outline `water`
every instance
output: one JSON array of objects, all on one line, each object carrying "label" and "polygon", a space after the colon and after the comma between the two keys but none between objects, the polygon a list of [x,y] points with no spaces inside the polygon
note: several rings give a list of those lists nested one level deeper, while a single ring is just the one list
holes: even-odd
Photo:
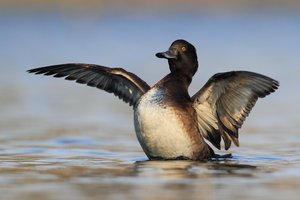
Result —
[{"label": "water", "polygon": [[[61,12],[54,9],[41,12],[31,12],[7,11],[2,9],[0,15],[0,71],[0,199],[135,199],[299,199],[300,175],[299,90],[300,18],[299,12],[253,10],[245,12],[171,11],[164,13],[160,10],[153,12],[99,12],[93,11],[81,13]],[[41,76],[34,76],[24,72],[30,68],[60,63],[73,62],[96,63],[113,67],[121,66],[138,75],[152,85],[168,72],[165,61],[155,58],[154,53],[167,49],[171,42],[178,38],[185,38],[197,47],[201,66],[190,88],[190,94],[195,93],[213,73],[237,69],[255,71],[268,75],[280,81],[281,85],[278,91],[265,99],[259,100],[240,132],[240,148],[234,147],[229,151],[234,155],[231,159],[203,163],[188,161],[148,161],[141,149],[134,134],[132,108],[105,92],[70,82]]]}]

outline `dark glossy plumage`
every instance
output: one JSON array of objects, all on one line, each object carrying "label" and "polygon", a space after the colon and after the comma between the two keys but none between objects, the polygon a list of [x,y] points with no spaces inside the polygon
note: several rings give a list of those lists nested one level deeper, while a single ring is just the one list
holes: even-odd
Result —
[{"label": "dark glossy plumage", "polygon": [[204,138],[211,142],[216,148],[221,149],[221,139],[223,139],[226,151],[230,148],[232,140],[235,145],[239,146],[238,131],[258,99],[262,98],[276,90],[279,86],[279,82],[271,78],[257,73],[244,71],[234,71],[215,74],[208,81],[196,94],[190,97],[188,93],[188,88],[198,68],[196,49],[193,45],[184,40],[177,40],[172,43],[168,51],[157,53],[156,57],[168,59],[170,73],[150,89],[150,86],[137,76],[120,68],[112,68],[91,64],[71,63],[44,67],[28,70],[29,73],[42,74],[57,77],[63,77],[67,80],[74,80],[79,83],[98,88],[114,94],[124,101],[134,106],[135,128],[138,139],[145,152],[150,159],[181,159],[204,160],[214,157],[218,157],[206,143]]},{"label": "dark glossy plumage", "polygon": [[102,66],[91,64],[71,63],[67,64],[56,65],[44,67],[28,70],[29,73],[41,74],[49,76],[52,75],[57,78],[63,77],[67,80],[76,80],[77,83],[86,84],[89,86],[98,88],[114,94],[124,101],[130,105],[134,105],[140,97],[143,94],[150,89],[149,85],[137,76],[120,68],[110,68]]}]

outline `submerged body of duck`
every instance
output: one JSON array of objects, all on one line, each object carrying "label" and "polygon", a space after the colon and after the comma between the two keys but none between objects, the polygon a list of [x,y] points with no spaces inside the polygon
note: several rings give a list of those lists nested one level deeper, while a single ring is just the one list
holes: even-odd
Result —
[{"label": "submerged body of duck", "polygon": [[277,81],[266,76],[252,72],[242,71],[235,71],[215,74],[192,98],[188,93],[188,88],[198,68],[198,64],[196,50],[193,45],[184,40],[176,40],[170,47],[168,51],[156,54],[157,57],[168,59],[169,67],[171,72],[155,85],[151,87],[136,75],[119,68],[110,68],[98,65],[73,63],[49,66],[29,70],[28,72],[37,74],[52,75],[55,77],[66,77],[67,80],[76,80],[76,82],[99,88],[114,94],[124,101],[133,106],[134,112],[134,124],[137,137],[146,155],[151,159],[179,159],[206,160],[216,156],[213,150],[205,141],[205,139],[212,143],[216,147],[220,149],[221,137],[224,142],[225,149],[228,150],[233,142],[238,146],[238,130],[241,126],[259,97],[264,97],[277,89],[279,85]]}]

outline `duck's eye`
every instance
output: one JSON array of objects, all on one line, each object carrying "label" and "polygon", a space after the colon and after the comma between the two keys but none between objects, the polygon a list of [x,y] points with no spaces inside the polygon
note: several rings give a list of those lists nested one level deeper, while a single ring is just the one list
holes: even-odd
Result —
[{"label": "duck's eye", "polygon": [[188,49],[184,46],[182,47],[181,48],[182,52],[186,52],[187,50]]}]

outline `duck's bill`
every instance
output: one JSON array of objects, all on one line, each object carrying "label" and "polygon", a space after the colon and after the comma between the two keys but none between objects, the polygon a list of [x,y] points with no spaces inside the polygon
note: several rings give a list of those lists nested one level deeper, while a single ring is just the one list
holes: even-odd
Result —
[{"label": "duck's bill", "polygon": [[176,51],[172,51],[168,50],[169,51],[156,53],[156,56],[159,58],[173,59],[177,59],[177,53]]}]

